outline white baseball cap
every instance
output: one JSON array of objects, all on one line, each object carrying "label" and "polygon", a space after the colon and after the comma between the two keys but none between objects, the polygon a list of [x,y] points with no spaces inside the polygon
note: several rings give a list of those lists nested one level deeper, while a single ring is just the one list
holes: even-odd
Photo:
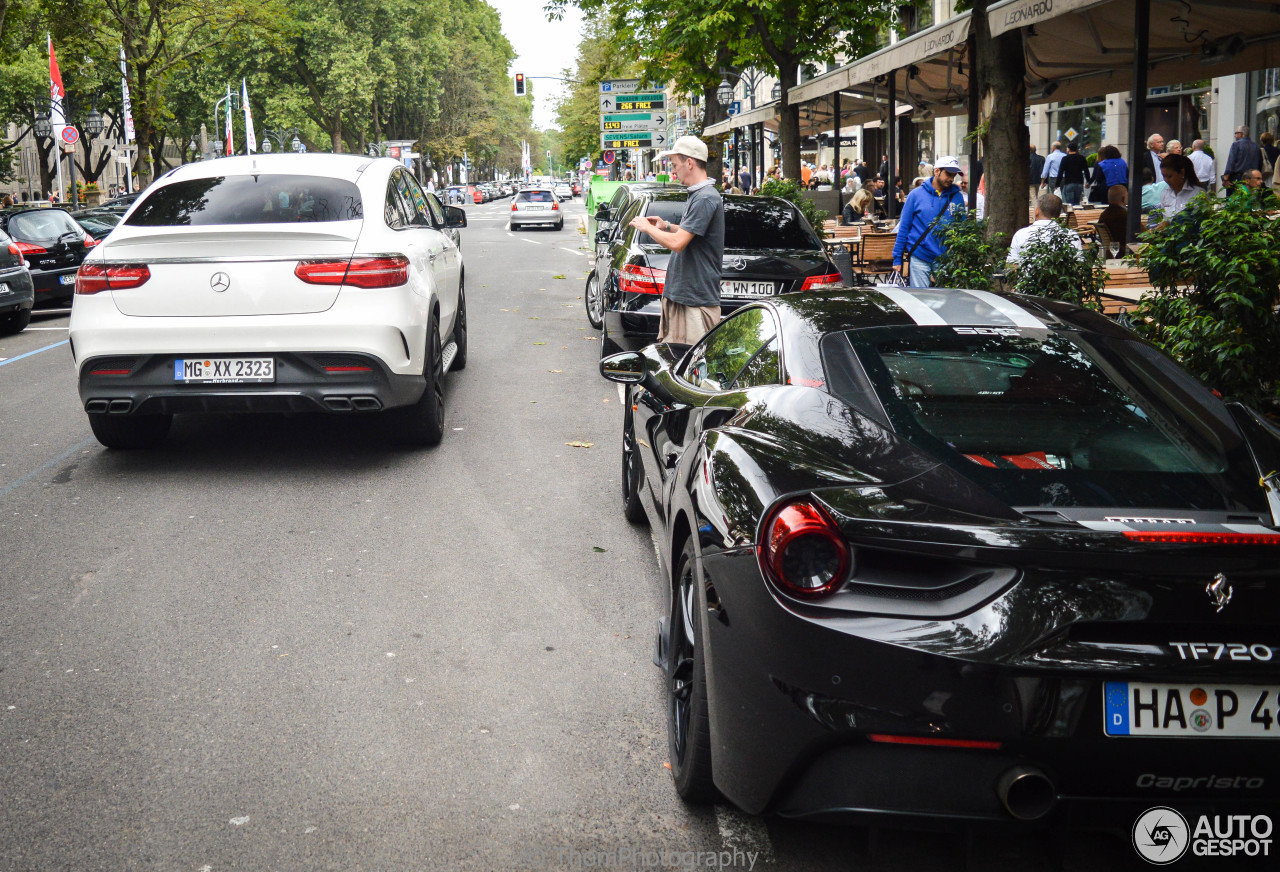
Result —
[{"label": "white baseball cap", "polygon": [[664,158],[677,154],[706,162],[708,158],[708,146],[695,136],[682,136],[677,139],[671,149],[662,152],[657,156]]},{"label": "white baseball cap", "polygon": [[946,170],[952,172],[960,172],[961,168],[957,158],[949,155],[940,158],[934,165],[934,169]]}]

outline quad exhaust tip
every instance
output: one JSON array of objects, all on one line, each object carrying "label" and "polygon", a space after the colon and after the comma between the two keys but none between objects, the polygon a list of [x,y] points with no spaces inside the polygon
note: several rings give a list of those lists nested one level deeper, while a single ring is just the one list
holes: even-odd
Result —
[{"label": "quad exhaust tip", "polygon": [[375,396],[328,396],[323,399],[324,404],[329,410],[341,412],[350,411],[379,411],[382,407],[381,401]]},{"label": "quad exhaust tip", "polygon": [[93,399],[85,402],[85,411],[91,414],[127,414],[132,410],[133,400],[125,398],[115,399]]},{"label": "quad exhaust tip", "polygon": [[1017,766],[1005,772],[998,781],[996,791],[1003,806],[1016,820],[1031,821],[1040,819],[1050,812],[1056,803],[1056,789],[1051,780],[1039,769],[1028,766]]}]

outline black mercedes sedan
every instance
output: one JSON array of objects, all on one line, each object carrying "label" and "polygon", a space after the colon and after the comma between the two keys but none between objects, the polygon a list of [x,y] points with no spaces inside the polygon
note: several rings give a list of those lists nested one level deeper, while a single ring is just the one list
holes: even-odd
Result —
[{"label": "black mercedes sedan", "polygon": [[[633,217],[655,215],[677,224],[683,214],[688,194],[684,189],[633,189],[611,225],[597,232],[596,265],[588,277],[584,297],[590,324],[602,330],[602,354],[643,347],[656,339],[670,251],[654,242],[647,234],[628,226]],[[753,196],[725,196],[725,245],[721,283],[721,312],[727,315],[748,302],[787,293],[839,286],[842,280],[820,239],[797,208],[783,199]]]},{"label": "black mercedes sedan", "polygon": [[34,285],[36,306],[69,305],[73,295],[76,274],[88,251],[99,243],[64,210],[57,208],[19,208],[0,211],[0,229],[6,232],[25,260]]},{"label": "black mercedes sedan", "polygon": [[1100,315],[1062,303],[975,291],[875,288],[782,296],[742,307],[691,348],[659,344],[602,359],[601,374],[628,387],[622,437],[623,511],[654,525],[671,604],[657,632],[655,660],[665,670],[671,764],[678,794],[693,801],[722,795],[746,811],[820,820],[867,812],[981,820],[1089,820],[1127,828],[1144,807],[1180,804],[1251,812],[1280,796],[1280,431],[1247,407],[1225,403],[1154,348]]}]

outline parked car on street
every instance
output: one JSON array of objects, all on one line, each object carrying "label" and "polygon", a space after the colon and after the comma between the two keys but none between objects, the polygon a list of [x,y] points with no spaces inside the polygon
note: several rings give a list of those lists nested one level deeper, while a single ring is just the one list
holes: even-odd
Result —
[{"label": "parked car on street", "polygon": [[[642,347],[656,339],[667,266],[672,253],[629,225],[633,217],[655,215],[677,224],[683,213],[688,194],[683,188],[632,186],[627,191],[621,211],[609,213],[618,219],[597,232],[596,264],[587,279],[583,297],[590,325],[602,330],[602,353]],[[798,209],[780,198],[725,196],[725,244],[721,283],[721,308],[725,316],[751,300],[841,285],[840,275],[821,242]]]},{"label": "parked car on street", "polygon": [[0,335],[19,333],[28,326],[35,297],[34,288],[30,272],[21,250],[7,234],[0,230]]},{"label": "parked car on street", "polygon": [[772,297],[737,310],[692,347],[657,344],[602,359],[602,375],[627,386],[621,444],[622,502],[626,517],[654,524],[669,607],[658,628],[655,659],[666,675],[670,765],[678,794],[694,802],[724,797],[746,811],[825,821],[859,813],[928,818],[1032,821],[1100,811],[1125,823],[1155,805],[1246,811],[1280,799],[1280,758],[1272,752],[1280,711],[1280,431],[1245,406],[1225,403],[1159,351],[1101,315],[1063,303],[974,291],[885,287]]},{"label": "parked car on street", "polygon": [[122,213],[99,209],[79,210],[71,213],[72,217],[95,239],[100,241],[106,237],[121,219]]},{"label": "parked car on street", "polygon": [[34,287],[36,307],[62,306],[69,305],[73,295],[76,272],[87,253],[99,243],[64,210],[59,208],[22,206],[0,211],[0,230],[5,232],[26,261]]},{"label": "parked car on street", "polygon": [[347,414],[385,411],[395,437],[410,444],[431,445],[442,439],[444,416],[442,381],[448,371],[465,367],[468,347],[464,265],[450,232],[468,223],[461,207],[441,207],[397,161],[356,155],[276,154],[221,159],[178,167],[160,178],[79,271],[69,331],[82,403],[98,441],[112,448],[147,448],[163,439],[177,413],[315,411]]},{"label": "parked car on street", "polygon": [[527,226],[548,226],[561,231],[564,226],[563,212],[560,208],[558,199],[552,190],[534,188],[519,192],[513,201],[509,215],[508,229],[514,231]]}]

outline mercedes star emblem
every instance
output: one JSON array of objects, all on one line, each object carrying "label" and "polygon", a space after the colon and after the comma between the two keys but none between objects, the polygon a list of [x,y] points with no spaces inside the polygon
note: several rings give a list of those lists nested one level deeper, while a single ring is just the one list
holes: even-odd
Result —
[{"label": "mercedes star emblem", "polygon": [[230,278],[225,272],[217,272],[210,277],[210,286],[215,292],[220,293],[224,292],[229,289],[231,283]]},{"label": "mercedes star emblem", "polygon": [[730,266],[734,269],[740,271],[745,270],[746,266],[746,262],[744,258],[740,256],[737,256],[731,261]]},{"label": "mercedes star emblem", "polygon": [[1206,592],[1216,607],[1216,611],[1220,613],[1232,599],[1233,589],[1224,574],[1218,573],[1206,586]]}]

